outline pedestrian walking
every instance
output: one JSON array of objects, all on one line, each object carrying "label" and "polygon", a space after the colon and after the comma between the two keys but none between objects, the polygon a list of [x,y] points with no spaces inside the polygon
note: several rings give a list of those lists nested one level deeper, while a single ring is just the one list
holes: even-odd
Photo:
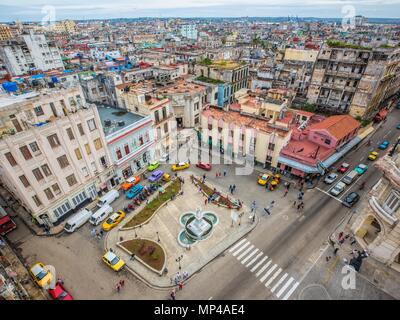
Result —
[{"label": "pedestrian walking", "polygon": [[209,201],[209,199],[207,197],[205,200],[205,204],[206,206]]},{"label": "pedestrian walking", "polygon": [[301,202],[300,207],[301,210],[305,209],[304,208],[304,202]]},{"label": "pedestrian walking", "polygon": [[224,176],[225,178],[227,174],[227,173],[225,169],[223,172]]},{"label": "pedestrian walking", "polygon": [[301,205],[301,204],[300,202],[297,206],[297,211],[300,211]]},{"label": "pedestrian walking", "polygon": [[295,200],[294,199],[293,206],[293,207],[297,207],[296,206],[297,201]]},{"label": "pedestrian walking", "polygon": [[285,190],[284,189],[284,193],[283,197],[286,197],[288,193],[288,191],[287,186]]},{"label": "pedestrian walking", "polygon": [[117,283],[116,288],[117,293],[119,293],[121,289],[121,287],[120,283]]},{"label": "pedestrian walking", "polygon": [[91,234],[94,238],[95,237],[97,232],[96,233],[96,228],[94,228],[91,230]]},{"label": "pedestrian walking", "polygon": [[183,284],[184,286],[183,282],[180,282],[178,286],[179,290],[183,290]]},{"label": "pedestrian walking", "polygon": [[215,174],[216,178],[218,178],[218,170]]},{"label": "pedestrian walking", "polygon": [[171,290],[173,291],[170,293],[170,296],[172,300],[176,300],[176,295],[175,290]]},{"label": "pedestrian walking", "polygon": [[120,287],[123,288],[124,286],[124,280],[123,279],[119,281]]},{"label": "pedestrian walking", "polygon": [[271,201],[270,205],[268,207],[264,208],[264,213],[265,211],[264,216],[265,214],[266,212],[269,216],[271,213],[271,211],[270,211],[274,206],[275,201]]},{"label": "pedestrian walking", "polygon": [[334,254],[335,256],[339,250],[339,247],[336,247],[333,252]]},{"label": "pedestrian walking", "polygon": [[236,190],[236,186],[235,183],[232,187],[232,193]]},{"label": "pedestrian walking", "polygon": [[130,260],[134,260],[135,258],[135,253],[132,253],[130,259]]},{"label": "pedestrian walking", "polygon": [[232,185],[229,185],[229,192],[232,193]]}]

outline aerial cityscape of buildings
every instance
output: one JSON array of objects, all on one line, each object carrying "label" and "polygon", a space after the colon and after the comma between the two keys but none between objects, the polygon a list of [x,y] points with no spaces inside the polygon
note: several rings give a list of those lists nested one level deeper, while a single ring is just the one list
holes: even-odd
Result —
[{"label": "aerial cityscape of buildings", "polygon": [[[47,26],[40,23],[18,21],[0,24],[0,253],[13,262],[15,277],[11,277],[6,263],[0,260],[0,300],[57,298],[54,287],[42,282],[52,276],[45,264],[54,265],[66,284],[57,283],[67,297],[78,299],[109,299],[117,281],[124,278],[126,283],[115,287],[122,299],[165,299],[165,294],[149,287],[130,288],[129,283],[141,281],[155,288],[186,289],[171,292],[171,299],[315,299],[318,294],[306,291],[307,284],[323,282],[328,299],[400,299],[400,114],[400,24],[373,22],[358,14],[353,27],[344,30],[338,22],[319,20],[280,20],[241,18],[164,18],[100,20],[61,20]],[[312,278],[323,264],[331,264],[331,277],[341,278],[341,266],[353,268],[367,279],[363,293],[346,291],[332,281]],[[246,175],[235,174],[236,169],[249,163],[253,169]],[[77,276],[83,264],[75,263],[76,256],[82,258],[90,271]],[[20,246],[28,268],[16,258],[15,246]],[[234,275],[230,279],[218,274],[224,264]],[[22,289],[20,283],[30,275],[34,282]],[[123,275],[111,273],[120,270],[116,261],[124,261]],[[213,289],[205,288],[207,280],[215,282]],[[213,261],[224,252],[223,262]],[[255,283],[239,290],[246,281]],[[95,286],[112,288],[103,291]],[[215,271],[215,280],[208,278]]]}]

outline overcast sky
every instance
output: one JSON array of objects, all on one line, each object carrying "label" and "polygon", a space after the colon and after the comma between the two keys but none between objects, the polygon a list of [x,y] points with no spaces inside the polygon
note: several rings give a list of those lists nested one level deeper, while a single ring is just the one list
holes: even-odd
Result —
[{"label": "overcast sky", "polygon": [[46,8],[52,5],[55,9],[55,20],[70,18],[75,19],[127,18],[144,17],[228,17],[253,16],[274,16],[325,17],[342,17],[346,14],[341,12],[345,6],[354,5],[355,13],[369,17],[388,18],[398,18],[400,11],[400,0],[269,0],[151,0],[147,1],[142,0],[14,0],[12,4],[0,4],[0,21],[27,20],[33,20],[40,21],[48,12]]}]

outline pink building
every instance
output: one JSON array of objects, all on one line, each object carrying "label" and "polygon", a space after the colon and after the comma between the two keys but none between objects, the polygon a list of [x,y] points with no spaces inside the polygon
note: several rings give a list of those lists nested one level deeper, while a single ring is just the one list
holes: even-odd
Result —
[{"label": "pink building", "polygon": [[279,161],[279,169],[288,171],[297,176],[304,176],[308,174],[322,173],[353,147],[362,140],[356,135],[361,124],[349,115],[339,115],[326,118],[320,121],[311,116],[301,123],[299,127],[293,129],[290,142],[281,150]]}]

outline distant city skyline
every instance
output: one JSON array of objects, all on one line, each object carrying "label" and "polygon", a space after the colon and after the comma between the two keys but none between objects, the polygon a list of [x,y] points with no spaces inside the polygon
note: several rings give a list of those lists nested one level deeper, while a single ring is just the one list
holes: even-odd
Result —
[{"label": "distant city skyline", "polygon": [[400,10],[400,0],[360,0],[356,1],[344,0],[242,0],[172,0],[168,1],[160,0],[153,0],[148,2],[133,0],[116,0],[112,1],[100,0],[95,1],[75,0],[47,0],[17,0],[13,5],[0,4],[0,21],[7,22],[18,20],[25,21],[40,21],[48,12],[48,6],[53,6],[55,10],[55,20],[70,19],[82,20],[87,19],[106,19],[152,17],[157,18],[180,17],[184,18],[197,17],[241,17],[245,16],[258,17],[283,17],[288,16],[330,18],[342,18],[347,13],[342,13],[344,6],[354,6],[355,14],[373,18],[398,18],[397,14]]}]

